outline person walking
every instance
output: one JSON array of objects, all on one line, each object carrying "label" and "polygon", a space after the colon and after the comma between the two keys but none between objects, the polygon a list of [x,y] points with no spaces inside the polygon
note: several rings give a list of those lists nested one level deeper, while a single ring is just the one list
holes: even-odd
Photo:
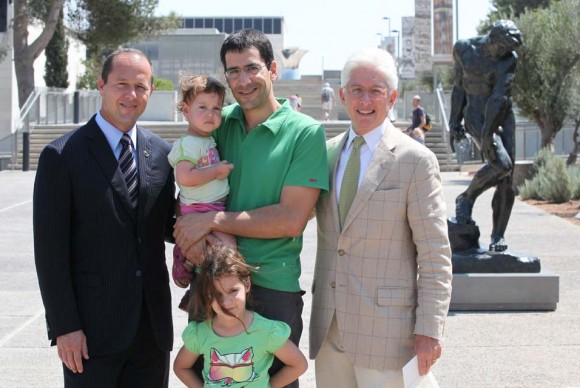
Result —
[{"label": "person walking", "polygon": [[324,113],[324,119],[329,120],[330,115],[335,105],[335,94],[333,89],[327,81],[323,87],[321,91],[321,97],[322,109]]}]

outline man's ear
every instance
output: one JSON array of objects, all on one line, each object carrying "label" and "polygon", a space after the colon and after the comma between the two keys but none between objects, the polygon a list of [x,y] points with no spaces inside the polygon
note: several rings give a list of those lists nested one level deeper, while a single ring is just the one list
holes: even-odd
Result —
[{"label": "man's ear", "polygon": [[345,99],[345,89],[344,87],[340,87],[339,90],[339,95],[341,103],[345,106],[346,106]]},{"label": "man's ear", "polygon": [[275,60],[274,59],[270,65],[270,69],[269,70],[271,74],[271,80],[273,81],[277,79],[277,64]]},{"label": "man's ear", "polygon": [[392,107],[394,105],[397,99],[398,95],[398,90],[394,89],[396,90],[391,91],[391,93],[389,97],[389,103]]},{"label": "man's ear", "polygon": [[101,79],[103,78],[98,78],[97,83],[98,89],[101,93],[103,90],[103,86],[104,88],[105,82]]},{"label": "man's ear", "polygon": [[243,282],[245,289],[246,293],[249,293],[251,288],[251,279],[252,278],[248,277],[247,278],[243,280]]}]

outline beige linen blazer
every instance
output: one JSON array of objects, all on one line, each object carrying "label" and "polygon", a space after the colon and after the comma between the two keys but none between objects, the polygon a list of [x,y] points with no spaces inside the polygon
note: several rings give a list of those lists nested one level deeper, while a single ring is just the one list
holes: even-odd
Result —
[{"label": "beige linen blazer", "polygon": [[331,187],[330,192],[319,198],[316,208],[318,235],[318,246],[312,290],[313,296],[310,326],[310,358],[316,358],[335,313],[345,352],[355,366],[380,370],[398,370],[413,357],[414,333],[442,339],[451,296],[451,252],[447,232],[446,211],[437,159],[429,149],[404,134],[387,121],[385,132],[374,153],[341,231],[337,207],[335,177],[340,153],[348,136],[344,133],[327,141]]}]

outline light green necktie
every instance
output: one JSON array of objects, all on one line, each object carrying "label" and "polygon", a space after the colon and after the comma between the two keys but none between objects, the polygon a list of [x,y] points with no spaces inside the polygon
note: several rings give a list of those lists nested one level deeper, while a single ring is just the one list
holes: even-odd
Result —
[{"label": "light green necktie", "polygon": [[340,190],[339,205],[339,217],[341,230],[357,191],[360,172],[360,148],[365,141],[362,136],[356,136],[353,141],[353,146],[344,173]]}]

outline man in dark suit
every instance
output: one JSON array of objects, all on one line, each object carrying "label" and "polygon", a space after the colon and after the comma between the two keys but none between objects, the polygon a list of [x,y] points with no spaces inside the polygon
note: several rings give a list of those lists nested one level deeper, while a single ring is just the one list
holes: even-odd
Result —
[{"label": "man in dark suit", "polygon": [[169,355],[173,341],[170,289],[165,254],[165,237],[171,235],[174,207],[174,182],[172,170],[166,158],[171,145],[135,124],[144,111],[153,88],[151,63],[143,53],[134,49],[123,49],[115,52],[106,59],[98,85],[102,99],[101,109],[87,124],[49,144],[41,153],[34,189],[34,227],[35,259],[41,294],[45,308],[49,339],[56,345],[63,365],[65,387],[166,387],[168,383]]}]

